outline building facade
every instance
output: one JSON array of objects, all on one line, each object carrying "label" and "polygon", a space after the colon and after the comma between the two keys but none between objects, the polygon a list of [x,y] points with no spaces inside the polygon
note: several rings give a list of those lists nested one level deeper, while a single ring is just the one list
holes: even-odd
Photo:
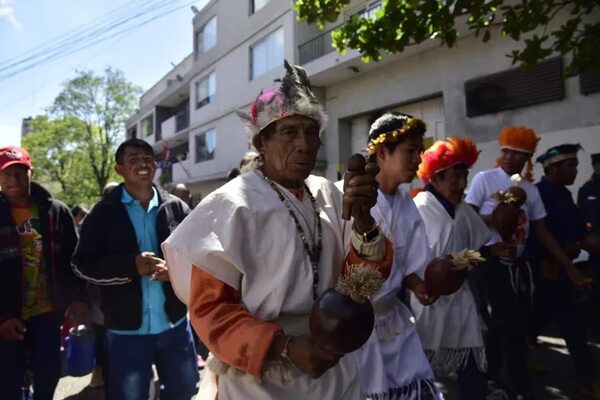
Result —
[{"label": "building facade", "polygon": [[[331,45],[330,32],[345,19],[357,14],[369,16],[381,6],[381,1],[353,0],[336,22],[323,30],[296,21],[291,0],[212,0],[193,18],[194,52],[141,97],[139,112],[128,120],[128,136],[136,135],[151,142],[158,154],[169,153],[172,165],[165,165],[162,182],[186,183],[197,196],[203,196],[222,184],[227,173],[250,147],[249,139],[235,113],[236,109],[246,109],[261,89],[274,85],[274,80],[283,75],[283,57],[304,67],[329,116],[316,171],[334,180],[339,177],[349,156],[364,149],[370,123],[385,111],[402,111],[424,119],[428,126],[428,134],[437,140],[449,135],[473,137],[483,152],[474,170],[492,168],[499,153],[495,139],[502,126],[521,125],[532,127],[542,138],[538,151],[566,142],[581,143],[588,153],[580,157],[580,171],[574,190],[578,188],[592,173],[588,155],[600,150],[600,78],[592,73],[567,78],[564,73],[565,60],[559,57],[549,59],[528,70],[515,68],[507,56],[519,44],[501,36],[498,29],[487,44],[466,33],[453,49],[441,48],[435,40],[409,48],[401,54],[386,56],[378,63],[363,63],[357,51],[349,51],[342,57]],[[538,165],[536,172],[537,179],[543,174]]]}]

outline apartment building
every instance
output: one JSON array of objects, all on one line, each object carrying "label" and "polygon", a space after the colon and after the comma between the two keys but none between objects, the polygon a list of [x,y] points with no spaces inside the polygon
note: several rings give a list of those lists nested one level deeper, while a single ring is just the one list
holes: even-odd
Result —
[{"label": "apartment building", "polygon": [[[249,140],[234,111],[246,108],[260,90],[273,84],[284,72],[281,61],[285,58],[305,68],[329,115],[329,119],[316,171],[332,179],[339,177],[348,156],[365,148],[369,125],[383,112],[393,110],[410,113],[427,121],[429,135],[437,139],[450,135],[474,137],[482,151],[476,170],[493,167],[498,153],[496,137],[502,126],[523,125],[534,128],[542,137],[539,150],[567,142],[582,143],[587,153],[580,156],[581,168],[574,190],[592,174],[588,154],[600,151],[600,76],[589,73],[567,78],[564,73],[565,59],[554,57],[528,70],[515,68],[507,56],[518,44],[495,33],[486,45],[466,32],[453,49],[441,48],[435,40],[409,48],[401,54],[386,56],[378,63],[363,63],[357,51],[348,51],[343,57],[332,47],[330,33],[345,19],[357,13],[368,17],[381,6],[381,1],[353,0],[338,21],[322,30],[296,21],[291,0],[213,0],[193,18],[194,52],[142,97],[139,112],[128,121],[128,136],[136,135],[149,141],[159,155],[168,147],[173,163],[162,172],[162,182],[185,182],[196,195],[205,195],[223,183],[227,172],[249,148]],[[540,177],[542,173],[538,166],[535,176]]]}]

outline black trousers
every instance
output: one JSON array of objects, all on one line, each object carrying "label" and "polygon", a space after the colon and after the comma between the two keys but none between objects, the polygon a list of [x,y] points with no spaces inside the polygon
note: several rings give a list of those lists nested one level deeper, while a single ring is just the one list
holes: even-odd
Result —
[{"label": "black trousers", "polygon": [[527,366],[528,338],[529,323],[532,315],[531,288],[531,276],[528,264],[521,260],[517,261],[510,265],[491,257],[474,271],[473,284],[477,286],[476,292],[481,313],[488,329],[485,336],[489,378],[497,382],[502,382],[503,367],[506,366],[510,389],[520,394],[529,393],[529,375]]}]

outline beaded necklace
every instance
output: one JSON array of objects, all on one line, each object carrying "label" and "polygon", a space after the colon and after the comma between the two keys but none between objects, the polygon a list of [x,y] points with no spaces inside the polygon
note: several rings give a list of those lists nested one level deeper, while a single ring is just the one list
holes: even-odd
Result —
[{"label": "beaded necklace", "polygon": [[305,183],[304,185],[304,189],[309,196],[315,215],[317,224],[317,229],[316,236],[313,240],[312,248],[310,246],[303,228],[298,219],[292,207],[292,205],[286,197],[272,180],[262,173],[260,174],[276,193],[281,201],[286,207],[295,224],[297,232],[302,241],[304,249],[310,260],[313,274],[313,299],[316,299],[318,294],[319,276],[319,264],[322,247],[322,227],[316,200]]}]

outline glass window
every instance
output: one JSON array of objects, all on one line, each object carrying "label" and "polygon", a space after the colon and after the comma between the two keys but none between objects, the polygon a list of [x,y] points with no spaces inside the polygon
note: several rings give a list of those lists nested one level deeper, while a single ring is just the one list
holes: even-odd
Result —
[{"label": "glass window", "polygon": [[252,13],[254,13],[256,12],[265,6],[270,0],[251,0],[252,8]]},{"label": "glass window", "polygon": [[283,65],[284,53],[284,33],[283,28],[279,28],[257,43],[250,48],[251,52],[251,59],[250,74],[252,80],[262,75],[275,68]]},{"label": "glass window", "polygon": [[142,120],[141,125],[141,129],[143,137],[147,137],[152,135],[154,132],[154,115],[152,114]]},{"label": "glass window", "polygon": [[367,3],[366,7],[359,12],[359,16],[363,18],[373,19],[375,18],[375,14],[377,10],[382,9],[382,4],[381,0],[377,0],[379,1],[374,1]]},{"label": "glass window", "polygon": [[216,129],[211,129],[207,131],[202,133],[196,134],[195,139],[196,148],[195,157],[195,162],[198,163],[205,161],[214,159],[214,155],[216,146]]},{"label": "glass window", "polygon": [[217,17],[215,16],[208,21],[196,34],[196,50],[198,54],[205,53],[211,49],[216,45],[217,39]]},{"label": "glass window", "polygon": [[206,105],[215,101],[216,95],[216,74],[214,70],[207,76],[196,82],[196,110]]}]

